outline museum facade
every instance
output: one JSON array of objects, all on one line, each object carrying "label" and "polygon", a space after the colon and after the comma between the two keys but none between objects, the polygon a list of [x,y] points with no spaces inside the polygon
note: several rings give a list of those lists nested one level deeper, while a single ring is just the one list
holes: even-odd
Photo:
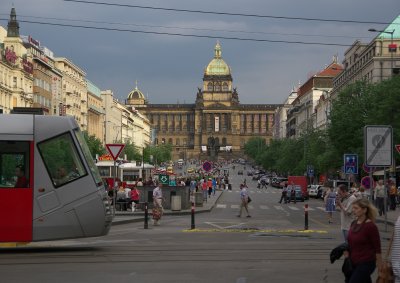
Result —
[{"label": "museum facade", "polygon": [[243,154],[245,144],[251,137],[261,137],[268,143],[272,136],[272,128],[275,109],[280,105],[262,104],[240,104],[237,89],[233,87],[231,69],[222,58],[221,45],[217,43],[214,50],[214,57],[205,69],[203,79],[203,87],[198,89],[194,104],[150,104],[137,86],[130,92],[126,101],[126,106],[133,111],[138,111],[145,115],[150,121],[153,133],[153,145],[169,143],[173,146],[173,160],[180,158],[187,159],[196,158],[207,159],[215,159],[219,156],[226,158],[236,158]]}]

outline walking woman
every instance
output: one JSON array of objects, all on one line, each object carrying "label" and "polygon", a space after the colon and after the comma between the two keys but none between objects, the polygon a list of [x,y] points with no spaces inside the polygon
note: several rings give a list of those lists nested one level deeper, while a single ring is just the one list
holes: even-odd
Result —
[{"label": "walking woman", "polygon": [[326,193],[325,198],[325,209],[328,214],[328,223],[332,223],[333,213],[336,209],[336,194],[333,189],[332,185],[329,185],[329,187]]},{"label": "walking woman", "polygon": [[371,275],[374,271],[376,267],[381,268],[382,264],[381,247],[379,231],[375,223],[375,221],[377,214],[377,209],[366,199],[358,199],[352,204],[353,213],[356,217],[356,219],[351,225],[348,237],[348,241],[350,253],[346,252],[345,257],[349,256],[352,264],[353,270],[350,276],[344,281],[347,283],[356,283],[363,282],[367,283],[371,282]]}]

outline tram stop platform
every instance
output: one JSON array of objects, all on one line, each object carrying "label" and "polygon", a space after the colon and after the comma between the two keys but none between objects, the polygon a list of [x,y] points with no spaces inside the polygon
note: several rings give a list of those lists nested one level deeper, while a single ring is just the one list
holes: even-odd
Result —
[{"label": "tram stop platform", "polygon": [[[115,211],[115,216],[113,220],[112,225],[119,225],[128,223],[139,222],[144,222],[144,211],[140,209],[134,212],[130,211]],[[212,210],[223,193],[223,191],[217,190],[214,195],[213,195],[204,202],[202,206],[195,206],[195,213],[202,213],[209,212]],[[164,215],[170,215],[174,216],[189,215],[191,214],[191,206],[189,209],[173,210],[164,208]],[[151,219],[151,208],[148,212]]]}]

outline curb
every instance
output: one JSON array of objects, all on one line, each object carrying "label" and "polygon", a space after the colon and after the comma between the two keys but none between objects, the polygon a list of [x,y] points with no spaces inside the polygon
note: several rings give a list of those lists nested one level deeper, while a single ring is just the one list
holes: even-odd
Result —
[{"label": "curb", "polygon": [[[112,226],[125,224],[132,223],[144,222],[144,212],[140,212],[140,214],[136,214],[134,217],[136,218],[131,218],[132,216],[131,215],[127,214],[123,214],[117,215],[116,213],[116,216],[126,217],[130,219],[125,219],[114,221],[112,222]],[[221,192],[215,201],[214,204],[212,204],[210,208],[206,208],[198,210],[195,211],[196,214],[201,213],[211,212],[214,208],[219,199],[223,194],[224,191],[221,191]],[[185,210],[183,211],[178,211],[174,212],[170,211],[171,212],[166,212],[163,214],[169,216],[173,215],[180,216],[187,215],[191,215],[191,210]],[[149,212],[149,218],[151,214]]]}]

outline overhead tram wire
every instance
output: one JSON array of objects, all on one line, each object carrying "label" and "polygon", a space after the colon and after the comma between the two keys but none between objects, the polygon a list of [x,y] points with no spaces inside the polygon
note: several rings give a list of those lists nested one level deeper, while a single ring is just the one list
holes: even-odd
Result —
[{"label": "overhead tram wire", "polygon": [[[99,21],[89,20],[73,19],[50,17],[46,17],[23,15],[19,15],[19,17],[37,19],[52,20],[70,22],[78,22],[98,24],[102,24],[117,25],[126,26],[145,27],[152,28],[175,29],[190,30],[201,31],[224,32],[233,33],[256,34],[272,35],[285,36],[291,36],[314,37],[339,38],[347,38],[354,39],[354,36],[336,35],[307,34],[293,33],[285,33],[271,32],[255,31],[235,30],[213,29],[202,28],[188,27],[170,26],[154,25],[150,25],[127,23],[117,22]],[[371,37],[356,37],[359,39],[368,39]],[[0,14],[0,15],[4,16],[8,16],[8,14]]]},{"label": "overhead tram wire", "polygon": [[[25,23],[45,25],[67,27],[87,29],[100,30],[123,32],[126,32],[148,34],[165,35],[171,36],[192,37],[199,38],[222,39],[230,40],[247,41],[257,42],[280,43],[294,44],[309,45],[332,46],[350,47],[352,45],[344,44],[333,43],[313,42],[294,41],[262,39],[250,38],[231,37],[217,36],[206,35],[184,34],[178,33],[158,32],[152,31],[134,30],[113,28],[99,27],[79,25],[63,24],[59,23],[39,22],[35,21],[19,20],[19,22],[23,22]],[[9,20],[7,19],[0,18],[0,20]]]},{"label": "overhead tram wire", "polygon": [[236,16],[244,17],[265,18],[279,19],[290,20],[313,21],[326,22],[349,23],[358,24],[367,24],[388,25],[393,23],[386,22],[366,21],[347,20],[315,18],[299,17],[276,16],[268,15],[249,14],[239,13],[220,12],[214,11],[195,10],[183,9],[171,8],[159,7],[147,6],[135,5],[112,3],[104,2],[100,2],[81,0],[64,0],[62,1],[96,5],[101,5],[121,7],[132,8],[146,9],[155,10],[169,11],[180,12],[192,13],[209,14],[217,15]]}]

